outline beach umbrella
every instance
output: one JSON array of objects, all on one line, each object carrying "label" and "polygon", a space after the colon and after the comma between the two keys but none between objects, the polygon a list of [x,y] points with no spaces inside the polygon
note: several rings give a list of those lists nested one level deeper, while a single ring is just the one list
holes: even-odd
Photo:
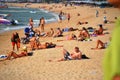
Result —
[{"label": "beach umbrella", "polygon": [[0,24],[6,24],[4,25],[8,24],[12,24],[11,23],[9,20],[5,19],[0,19]]}]

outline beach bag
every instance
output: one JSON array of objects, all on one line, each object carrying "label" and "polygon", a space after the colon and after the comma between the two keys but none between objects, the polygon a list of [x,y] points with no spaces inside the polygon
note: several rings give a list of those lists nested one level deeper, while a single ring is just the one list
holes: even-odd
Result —
[{"label": "beach bag", "polygon": [[32,56],[33,54],[33,52],[28,52],[28,54],[27,52],[28,56]]}]

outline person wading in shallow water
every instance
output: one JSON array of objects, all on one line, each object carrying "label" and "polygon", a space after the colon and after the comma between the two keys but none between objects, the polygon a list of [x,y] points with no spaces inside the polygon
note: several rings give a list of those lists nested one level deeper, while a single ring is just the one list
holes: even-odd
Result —
[{"label": "person wading in shallow water", "polygon": [[43,16],[40,20],[40,22],[41,32],[45,32],[44,31],[45,20]]}]

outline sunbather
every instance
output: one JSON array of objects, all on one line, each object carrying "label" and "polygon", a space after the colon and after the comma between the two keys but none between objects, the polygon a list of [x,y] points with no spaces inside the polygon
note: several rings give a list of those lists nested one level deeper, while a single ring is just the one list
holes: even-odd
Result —
[{"label": "sunbather", "polygon": [[94,34],[95,35],[99,35],[103,34],[103,26],[101,25],[99,25],[99,29],[94,31],[93,35]]},{"label": "sunbather", "polygon": [[46,42],[45,44],[41,44],[39,43],[33,42],[31,46],[29,47],[33,50],[38,49],[43,49],[52,48],[59,47],[63,47],[61,44],[60,46],[55,44],[51,42],[50,43]]},{"label": "sunbather", "polygon": [[82,59],[82,53],[77,46],[76,48],[75,46],[74,51],[74,52],[70,54],[67,50],[63,49],[63,54],[64,58],[59,59],[58,61],[62,61],[71,60],[78,60]]},{"label": "sunbather", "polygon": [[79,25],[88,24],[88,22],[80,22],[80,21],[76,24]]},{"label": "sunbather", "polygon": [[63,32],[62,31],[60,28],[57,28],[57,32],[55,33],[54,33],[53,37],[61,37]]},{"label": "sunbather", "polygon": [[[107,42],[105,43],[100,40],[97,40],[97,44],[95,48],[90,48],[93,50],[100,49],[104,49],[108,47],[110,42]],[[98,47],[101,46],[100,48]]]},{"label": "sunbather", "polygon": [[81,32],[80,30],[80,32],[78,36],[78,41],[81,41],[90,39],[90,35],[86,28],[84,26]]},{"label": "sunbather", "polygon": [[9,60],[17,58],[23,57],[28,55],[27,48],[28,47],[23,47],[23,51],[19,54],[17,54],[14,52],[13,51],[9,52],[7,56],[4,60]]},{"label": "sunbather", "polygon": [[58,42],[61,41],[72,40],[77,40],[77,39],[76,35],[72,33],[73,34],[71,34],[65,37],[67,38],[64,40],[57,40]]}]

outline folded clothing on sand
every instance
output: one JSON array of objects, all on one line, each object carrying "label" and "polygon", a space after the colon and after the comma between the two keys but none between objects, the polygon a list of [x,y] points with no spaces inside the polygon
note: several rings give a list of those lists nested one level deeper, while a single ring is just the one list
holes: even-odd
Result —
[{"label": "folded clothing on sand", "polygon": [[0,55],[0,58],[6,58],[8,56],[4,55]]}]

